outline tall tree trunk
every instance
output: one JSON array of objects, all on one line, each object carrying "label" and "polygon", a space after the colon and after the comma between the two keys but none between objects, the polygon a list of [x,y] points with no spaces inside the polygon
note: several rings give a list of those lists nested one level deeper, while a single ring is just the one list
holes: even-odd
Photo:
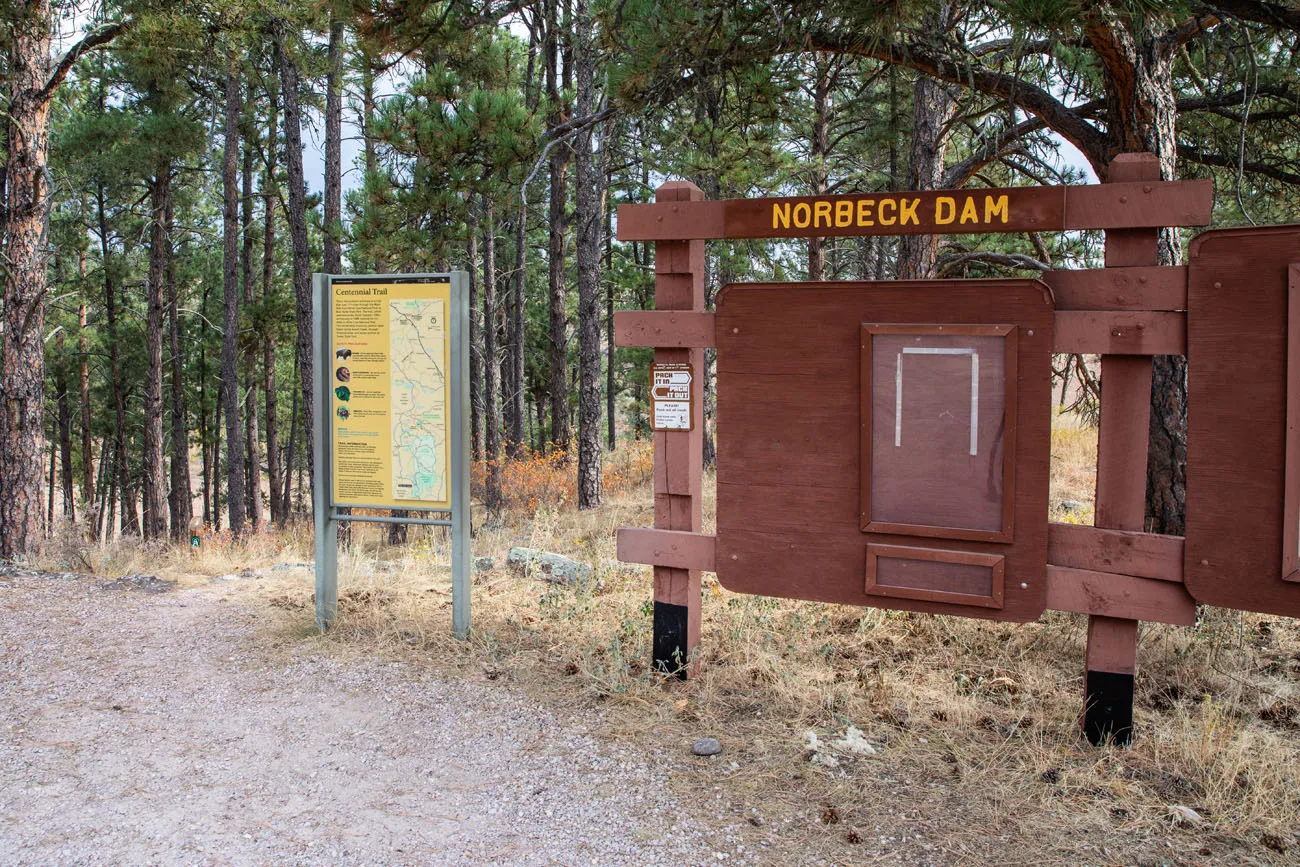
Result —
[{"label": "tall tree trunk", "polygon": [[[80,427],[83,470],[82,477],[82,497],[84,511],[93,511],[95,502],[93,446],[91,428],[88,328],[88,304],[83,301],[78,306],[78,344],[80,367]],[[83,250],[80,260],[81,277],[85,278],[86,268],[86,258]]]},{"label": "tall tree trunk", "polygon": [[324,269],[326,273],[338,274],[342,273],[341,256],[342,225],[341,220],[341,139],[342,109],[341,97],[344,44],[344,21],[335,7],[331,12],[327,59],[325,128],[324,229]]},{"label": "tall tree trunk", "polygon": [[[827,163],[830,147],[830,95],[832,88],[832,75],[831,64],[834,60],[818,57],[815,61],[813,70],[815,79],[813,86],[814,117],[810,139],[811,185],[810,195],[820,196],[826,193],[829,180]],[[808,280],[820,281],[825,279],[826,254],[826,241],[822,236],[808,239]]]},{"label": "tall tree trunk", "polygon": [[[601,429],[602,402],[601,387],[601,316],[600,268],[603,174],[595,164],[595,128],[591,126],[577,134],[575,168],[577,240],[579,369],[578,504],[580,509],[594,508],[603,501]],[[575,11],[576,111],[579,117],[590,117],[596,111],[595,48],[588,0],[577,0]]]},{"label": "tall tree trunk", "polygon": [[507,453],[512,457],[522,456],[526,442],[524,427],[527,413],[525,402],[526,292],[527,270],[527,211],[521,200],[515,227],[515,272],[511,290],[512,296],[509,308],[507,363],[510,373],[503,398]]},{"label": "tall tree trunk", "polygon": [[[615,281],[611,279],[606,281],[606,322],[606,402],[607,424],[607,447],[612,452],[617,448],[616,429],[616,371],[614,318],[615,300]],[[605,215],[604,237],[605,245],[605,264],[607,273],[613,268],[612,231],[612,211],[608,208],[603,208]],[[608,189],[610,180],[607,174],[605,183]]]},{"label": "tall tree trunk", "polygon": [[[179,314],[179,294],[174,265],[175,259],[169,255],[166,271],[166,285],[168,316],[169,347],[172,358],[171,371],[171,489],[169,498],[172,538],[180,542],[187,536],[193,513],[189,458],[189,441],[185,389],[184,354],[182,350]],[[173,206],[170,197],[164,217],[167,237],[171,239],[174,226]]]},{"label": "tall tree trunk", "polygon": [[201,471],[202,477],[202,521],[205,527],[212,525],[216,506],[213,496],[213,480],[214,476],[212,436],[212,428],[208,422],[208,404],[207,391],[208,373],[206,348],[209,328],[208,303],[210,291],[210,284],[205,282],[203,286],[199,320],[200,335],[199,348],[199,437],[202,465]]},{"label": "tall tree trunk", "polygon": [[[941,187],[944,171],[944,162],[949,138],[948,128],[956,109],[957,101],[952,87],[921,74],[914,85],[914,117],[907,185],[912,190],[931,190]],[[934,276],[939,252],[939,235],[911,235],[898,238],[897,279],[926,279]]]},{"label": "tall tree trunk", "polygon": [[284,119],[284,141],[289,190],[288,214],[292,244],[293,274],[297,311],[297,364],[302,406],[307,409],[302,414],[303,439],[306,445],[307,466],[314,466],[313,423],[311,408],[314,400],[314,375],[311,362],[312,350],[313,309],[310,261],[307,232],[305,183],[303,172],[298,68],[284,47],[283,40],[278,38]]},{"label": "tall tree trunk", "polygon": [[[126,444],[127,429],[126,416],[126,390],[121,364],[119,347],[121,339],[117,323],[118,289],[113,280],[114,272],[107,222],[104,185],[99,181],[96,190],[98,229],[101,245],[101,260],[104,273],[105,308],[105,322],[108,334],[110,378],[113,396],[115,422],[114,429],[114,461],[115,497],[120,498],[122,506],[122,533],[127,534],[138,534],[139,530],[128,478],[129,471]],[[113,522],[109,521],[108,532],[111,532]]]},{"label": "tall tree trunk", "polygon": [[[570,444],[570,426],[567,357],[567,323],[565,269],[565,248],[567,188],[567,171],[571,150],[567,141],[552,146],[549,162],[550,184],[548,258],[548,289],[550,350],[551,442],[560,450],[567,450]],[[570,75],[569,51],[562,49],[560,35],[568,30],[558,18],[557,5],[565,4],[567,20],[567,0],[546,0],[547,21],[545,53],[546,65],[546,84],[549,103],[548,125],[552,130],[571,119],[568,107],[562,100],[561,69],[565,78]]]},{"label": "tall tree trunk", "polygon": [[71,411],[68,392],[67,361],[64,330],[60,330],[57,337],[56,344],[59,360],[56,369],[57,413],[63,508],[63,514],[71,523],[76,521],[72,458]]},{"label": "tall tree trunk", "polygon": [[472,460],[483,460],[484,448],[483,415],[484,408],[483,395],[484,358],[483,343],[484,329],[480,322],[478,276],[478,235],[471,230],[467,243],[467,259],[469,266],[470,392]]},{"label": "tall tree trunk", "polygon": [[224,204],[223,213],[223,333],[221,363],[222,401],[225,416],[227,445],[227,479],[229,526],[234,536],[242,536],[246,529],[244,449],[240,421],[238,353],[239,306],[239,214],[240,194],[238,176],[239,130],[242,101],[237,66],[232,58],[225,82],[225,140],[223,154],[222,183]]},{"label": "tall tree trunk", "polygon": [[42,534],[41,496],[44,449],[44,337],[47,299],[45,233],[51,191],[47,166],[51,95],[44,92],[51,70],[52,9],[49,0],[15,0],[10,5],[7,124],[6,209],[3,332],[0,342],[0,481],[0,559],[24,557],[33,551]]},{"label": "tall tree trunk", "polygon": [[[288,511],[282,494],[283,474],[278,426],[278,409],[276,375],[276,331],[272,322],[265,322],[262,337],[266,442],[271,521],[280,527],[284,526]],[[265,175],[262,185],[264,214],[262,276],[262,297],[264,304],[269,302],[274,292],[275,266],[275,211],[277,196],[275,181],[278,141],[277,126],[278,95],[272,83],[269,95],[270,104],[267,131]]]},{"label": "tall tree trunk", "polygon": [[[282,504],[287,517],[293,510],[293,502],[291,496],[291,488],[295,466],[296,451],[296,443],[298,438],[301,393],[301,389],[293,390],[293,397],[291,405],[290,428],[285,460],[284,471],[285,478],[282,499]],[[295,351],[295,377],[299,383],[302,364],[301,359]]]},{"label": "tall tree trunk", "polygon": [[[252,528],[257,529],[262,523],[262,505],[260,475],[261,462],[258,411],[257,367],[259,359],[258,341],[254,332],[248,335],[243,353],[244,383],[245,500],[248,519]],[[249,133],[243,144],[242,203],[241,231],[242,235],[241,269],[242,273],[242,301],[247,304],[255,298],[254,245],[254,197],[253,193],[254,153],[252,140],[252,117],[245,126]]]},{"label": "tall tree trunk", "polygon": [[498,382],[496,291],[497,278],[495,256],[496,250],[494,204],[490,196],[483,197],[483,336],[484,402],[483,424],[485,437],[484,457],[487,462],[485,504],[491,512],[499,511],[502,505],[500,424],[497,400]]},{"label": "tall tree trunk", "polygon": [[[1104,68],[1108,118],[1106,162],[1121,152],[1152,152],[1159,160],[1162,180],[1173,180],[1176,176],[1176,108],[1172,65],[1180,42],[1150,27],[1160,23],[1156,17],[1122,15],[1110,2],[1094,6],[1084,21],[1084,34],[1098,54]],[[1186,480],[1187,363],[1183,356],[1154,357],[1147,476],[1147,530],[1158,533],[1177,534],[1183,533]],[[1182,257],[1175,231],[1163,230],[1156,251],[1159,265],[1177,265]],[[1104,167],[1097,172],[1104,178]]]},{"label": "tall tree trunk", "polygon": [[144,394],[143,481],[142,487],[144,535],[145,539],[160,539],[166,536],[165,499],[165,477],[163,457],[163,341],[165,279],[170,240],[167,234],[166,217],[171,196],[171,160],[163,157],[158,163],[150,191],[150,243],[148,273],[146,282],[147,298],[145,333],[147,364]]}]

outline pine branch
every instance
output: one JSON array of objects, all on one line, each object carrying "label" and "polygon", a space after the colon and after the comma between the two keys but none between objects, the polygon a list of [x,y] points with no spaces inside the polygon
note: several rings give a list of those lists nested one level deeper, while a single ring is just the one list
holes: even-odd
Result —
[{"label": "pine branch", "polygon": [[1280,4],[1250,0],[1218,0],[1207,5],[1210,10],[1243,20],[1300,32],[1300,9],[1289,8]]},{"label": "pine branch", "polygon": [[790,51],[805,50],[858,55],[913,69],[938,79],[1008,101],[1034,115],[1077,147],[1097,166],[1104,166],[1109,153],[1105,134],[1046,90],[1015,76],[972,63],[955,55],[912,43],[870,41],[836,32],[819,30],[809,33],[802,43],[788,46]]},{"label": "pine branch", "polygon": [[130,26],[130,21],[117,21],[102,26],[88,33],[76,43],[60,58],[47,81],[37,95],[37,100],[43,102],[49,100],[68,75],[75,64],[82,56],[92,50],[113,40]]},{"label": "pine branch", "polygon": [[[1239,168],[1237,159],[1219,154],[1202,151],[1187,145],[1178,145],[1177,150],[1178,157],[1191,162],[1214,167],[1235,169]],[[1300,175],[1271,164],[1251,161],[1243,161],[1240,167],[1248,172],[1289,184],[1300,185]]]}]

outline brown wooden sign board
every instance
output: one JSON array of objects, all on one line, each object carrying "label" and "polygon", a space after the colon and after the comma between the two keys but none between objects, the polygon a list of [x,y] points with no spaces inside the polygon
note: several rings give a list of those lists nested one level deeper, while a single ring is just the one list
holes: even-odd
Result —
[{"label": "brown wooden sign board", "polygon": [[1209,224],[1212,189],[1208,181],[1118,183],[1073,187],[1022,187],[706,201],[672,201],[619,206],[617,235],[620,240],[656,240],[991,233],[1152,226],[1196,226]]},{"label": "brown wooden sign board", "polygon": [[1300,225],[1209,231],[1198,236],[1190,246],[1188,297],[1188,441],[1184,580],[1189,591],[1199,603],[1288,616],[1300,616],[1300,380],[1300,265]]},{"label": "brown wooden sign board", "polygon": [[718,413],[721,427],[744,434],[718,437],[717,575],[726,588],[739,592],[1015,621],[1035,620],[1045,608],[1053,305],[1046,285],[1032,280],[949,280],[945,281],[731,285],[722,290],[717,303]]}]

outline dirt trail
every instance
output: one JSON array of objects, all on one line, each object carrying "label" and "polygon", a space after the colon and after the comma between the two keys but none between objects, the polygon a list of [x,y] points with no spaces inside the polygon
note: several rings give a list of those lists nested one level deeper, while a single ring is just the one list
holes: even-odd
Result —
[{"label": "dirt trail", "polygon": [[770,864],[761,854],[738,849],[734,826],[691,810],[668,791],[664,775],[642,757],[600,744],[578,720],[562,720],[509,688],[490,688],[393,664],[344,663],[305,650],[287,661],[250,643],[253,615],[207,588],[152,595],[129,589],[103,589],[94,579],[21,575],[0,578],[0,864],[22,864],[636,864]]}]

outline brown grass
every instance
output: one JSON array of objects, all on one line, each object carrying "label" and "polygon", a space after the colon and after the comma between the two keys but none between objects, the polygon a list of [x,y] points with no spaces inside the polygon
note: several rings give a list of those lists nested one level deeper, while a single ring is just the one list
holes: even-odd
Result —
[{"label": "brown grass", "polygon": [[[391,655],[486,680],[514,682],[557,707],[601,707],[609,736],[645,747],[665,746],[682,756],[680,780],[688,797],[707,789],[731,814],[747,813],[800,854],[800,863],[851,861],[890,852],[898,862],[1104,864],[1294,863],[1300,814],[1300,693],[1300,630],[1292,620],[1207,609],[1195,628],[1142,627],[1135,744],[1131,749],[1091,749],[1078,734],[1085,627],[1081,617],[1050,612],[1037,624],[1011,625],[731,594],[706,575],[700,676],[686,684],[649,671],[651,570],[615,562],[614,530],[652,524],[652,508],[643,447],[620,449],[612,462],[630,478],[602,509],[586,512],[540,504],[477,524],[474,555],[495,558],[496,569],[474,574],[474,635],[468,644],[450,638],[449,542],[437,531],[415,533],[405,549],[387,548],[374,528],[358,527],[353,548],[340,558],[340,624],[326,639],[310,637],[311,578],[304,573],[265,573],[266,579],[239,585],[268,606],[268,638],[295,647],[305,640],[335,652]],[[188,552],[127,554],[128,545],[103,552],[96,569],[208,575],[310,557],[307,537],[256,537],[246,549],[214,541],[196,558]],[[1090,522],[1096,432],[1062,419],[1053,430],[1052,512],[1057,519]],[[559,587],[506,573],[504,556],[511,545],[546,548],[593,564],[597,578],[584,588]],[[843,760],[833,769],[809,762],[806,732],[833,741],[850,723],[862,729],[880,754]],[[716,734],[727,747],[721,761],[697,762],[684,758],[692,739]],[[1180,805],[1197,811],[1200,825],[1178,819]]]}]

